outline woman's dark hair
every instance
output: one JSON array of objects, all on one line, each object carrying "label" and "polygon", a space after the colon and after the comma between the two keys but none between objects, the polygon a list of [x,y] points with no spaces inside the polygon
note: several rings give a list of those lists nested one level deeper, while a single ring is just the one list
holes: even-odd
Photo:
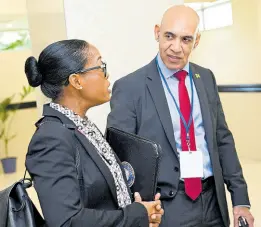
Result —
[{"label": "woman's dark hair", "polygon": [[34,57],[30,57],[26,60],[25,65],[25,73],[29,82],[30,86],[35,87],[41,85],[41,89],[44,94],[45,95],[53,100],[57,99],[61,93],[64,85],[68,85],[68,79],[71,74],[78,71],[83,69],[87,63],[87,54],[89,45],[86,41],[73,39],[74,40],[65,40],[56,42],[46,47],[40,54],[38,62]]}]

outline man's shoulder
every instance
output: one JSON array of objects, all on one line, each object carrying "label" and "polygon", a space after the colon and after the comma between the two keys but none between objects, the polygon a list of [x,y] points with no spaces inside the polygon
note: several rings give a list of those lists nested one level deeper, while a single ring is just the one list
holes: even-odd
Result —
[{"label": "man's shoulder", "polygon": [[210,69],[197,64],[192,62],[190,62],[190,65],[196,69],[198,71],[209,73],[211,73],[211,70]]},{"label": "man's shoulder", "polygon": [[202,81],[205,86],[209,87],[216,84],[216,80],[214,75],[212,71],[208,68],[206,68],[202,66],[190,62],[191,68],[192,68],[192,72],[195,73],[195,77],[197,73],[198,74],[199,74],[202,79],[201,81]]}]

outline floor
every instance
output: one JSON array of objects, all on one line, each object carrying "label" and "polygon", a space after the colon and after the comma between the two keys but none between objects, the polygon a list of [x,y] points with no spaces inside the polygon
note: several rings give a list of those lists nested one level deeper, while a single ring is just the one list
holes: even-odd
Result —
[{"label": "floor", "polygon": [[[244,175],[247,181],[249,189],[249,195],[251,200],[252,208],[251,206],[251,211],[255,218],[255,227],[261,227],[261,161],[253,160],[241,160],[242,168],[243,166]],[[0,177],[0,190],[1,190],[10,185],[15,181],[22,178],[24,173],[20,172],[22,173],[6,174],[1,174]],[[34,189],[35,188],[30,188],[29,190],[28,188],[28,193],[38,209],[40,210],[40,208],[36,193]],[[231,218],[231,208],[232,206],[230,201],[230,197],[228,196],[230,215]]]}]

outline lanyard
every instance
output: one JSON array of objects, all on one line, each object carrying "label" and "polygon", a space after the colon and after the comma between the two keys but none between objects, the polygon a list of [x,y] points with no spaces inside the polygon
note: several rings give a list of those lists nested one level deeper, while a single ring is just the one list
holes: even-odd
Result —
[{"label": "lanyard", "polygon": [[173,94],[170,89],[165,77],[164,76],[158,64],[158,60],[156,58],[157,67],[159,71],[160,75],[163,80],[166,87],[174,102],[177,110],[180,116],[185,128],[186,132],[187,139],[186,137],[186,139],[189,147],[189,129],[191,125],[193,117],[192,115],[193,111],[194,96],[193,91],[192,77],[191,70],[190,71],[189,75],[190,79],[191,91],[192,96],[191,101],[191,109],[190,116],[188,124],[187,124],[185,119],[184,118],[183,114],[182,114],[180,109]]}]

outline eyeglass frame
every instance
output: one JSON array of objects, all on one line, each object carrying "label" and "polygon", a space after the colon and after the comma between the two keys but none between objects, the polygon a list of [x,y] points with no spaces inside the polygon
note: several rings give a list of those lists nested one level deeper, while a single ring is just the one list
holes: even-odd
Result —
[{"label": "eyeglass frame", "polygon": [[[92,67],[85,69],[80,70],[73,73],[71,75],[76,74],[80,74],[88,72],[94,70],[98,69],[102,69],[104,73],[104,77],[107,78],[108,74],[107,76],[107,64],[105,62],[101,62],[103,63],[99,66]],[[69,83],[69,78],[70,76],[66,79],[66,80],[64,84],[64,85],[68,85]]]},{"label": "eyeglass frame", "polygon": [[92,67],[85,69],[80,70],[73,73],[74,74],[84,73],[90,71],[98,69],[103,69],[105,79],[107,76],[107,64],[105,62],[101,62],[103,63],[99,66]]}]

